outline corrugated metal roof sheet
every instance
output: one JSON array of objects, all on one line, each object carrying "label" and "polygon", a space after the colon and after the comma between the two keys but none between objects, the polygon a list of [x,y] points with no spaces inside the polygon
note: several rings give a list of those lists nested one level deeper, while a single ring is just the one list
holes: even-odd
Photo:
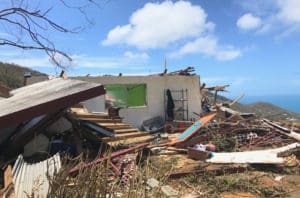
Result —
[{"label": "corrugated metal roof sheet", "polygon": [[12,96],[8,98],[0,100],[0,128],[3,128],[26,121],[38,116],[51,113],[61,109],[67,107],[74,105],[82,101],[87,100],[94,97],[105,94],[104,88],[101,84],[91,83],[77,80],[57,78],[50,80],[34,84],[17,89],[10,92]]},{"label": "corrugated metal roof sheet", "polygon": [[61,166],[61,161],[58,153],[50,158],[41,162],[33,164],[30,164],[24,161],[23,156],[19,155],[16,161],[12,171],[14,184],[15,194],[17,198],[24,198],[33,197],[35,198],[46,197],[49,189],[49,183],[47,175],[51,177],[60,170]]}]

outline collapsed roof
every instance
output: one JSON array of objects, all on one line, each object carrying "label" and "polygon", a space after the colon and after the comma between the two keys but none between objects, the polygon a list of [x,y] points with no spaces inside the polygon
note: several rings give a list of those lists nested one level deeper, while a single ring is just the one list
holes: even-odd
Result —
[{"label": "collapsed roof", "polygon": [[56,78],[51,80],[45,81],[27,86],[17,89],[11,91],[10,93],[12,96],[8,98],[0,98],[0,129],[4,128],[24,122],[34,118],[38,116],[55,112],[63,108],[69,107],[78,103],[85,100],[101,95],[105,94],[105,88],[100,84],[94,83],[90,83],[82,81],[69,79]]}]

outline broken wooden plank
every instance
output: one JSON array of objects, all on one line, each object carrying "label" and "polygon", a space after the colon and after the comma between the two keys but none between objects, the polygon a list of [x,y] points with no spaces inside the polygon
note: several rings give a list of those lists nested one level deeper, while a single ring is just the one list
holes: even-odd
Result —
[{"label": "broken wooden plank", "polygon": [[8,165],[4,172],[4,189],[7,189],[12,183],[13,185],[13,180],[12,169],[11,165]]},{"label": "broken wooden plank", "polygon": [[106,118],[108,119],[102,118],[94,118],[84,117],[79,118],[82,120],[87,120],[101,124],[102,123],[121,123],[122,121],[122,119],[114,119]]},{"label": "broken wooden plank", "polygon": [[139,132],[133,132],[129,133],[121,134],[123,133],[119,134],[117,134],[112,137],[108,138],[109,137],[105,138],[102,138],[102,140],[104,140],[106,142],[110,142],[115,141],[128,139],[129,140],[133,138],[135,138],[143,136],[147,136],[148,134],[149,133]]},{"label": "broken wooden plank", "polygon": [[103,162],[103,161],[111,159],[120,155],[127,154],[125,153],[135,152],[146,147],[149,144],[147,143],[144,143],[140,144],[130,148],[118,151],[112,153],[107,156],[101,157],[91,162],[87,163],[81,164],[72,168],[69,172],[70,174],[75,172],[81,169],[82,168],[86,168],[99,163]]},{"label": "broken wooden plank", "polygon": [[145,135],[147,136],[142,136],[133,138],[123,139],[125,140],[120,140],[109,142],[107,142],[107,144],[113,147],[120,145],[133,145],[145,142],[148,142],[153,140],[157,137],[150,135]]},{"label": "broken wooden plank", "polygon": [[300,145],[299,143],[294,143],[289,145],[282,147],[274,149],[263,150],[253,151],[240,152],[220,153],[212,153],[212,157],[211,158],[206,160],[206,162],[217,163],[242,163],[263,164],[280,164],[284,163],[284,158],[276,156],[279,154],[277,153],[279,153],[299,147]]},{"label": "broken wooden plank", "polygon": [[192,125],[183,132],[177,139],[172,141],[173,142],[167,143],[170,145],[174,145],[178,143],[181,143],[186,141],[198,132],[202,127],[216,116],[216,113],[215,113],[203,117],[199,119]]},{"label": "broken wooden plank", "polygon": [[236,103],[242,98],[246,95],[244,94],[242,94],[234,100],[229,104],[230,108],[232,106]]},{"label": "broken wooden plank", "polygon": [[291,130],[290,130],[275,123],[269,120],[265,119],[263,119],[263,123],[264,122],[269,126],[274,127],[272,128],[278,129],[277,131],[282,134],[294,139],[298,141],[300,141],[300,134]]},{"label": "broken wooden plank", "polygon": [[[128,129],[119,129],[115,130],[114,129],[115,133],[119,134],[122,133],[134,132],[138,132],[140,131],[136,128],[130,128]],[[142,132],[141,133],[147,134],[149,133]]]},{"label": "broken wooden plank", "polygon": [[64,79],[67,79],[68,77],[67,73],[63,70],[62,70],[60,74],[60,77]]},{"label": "broken wooden plank", "polygon": [[75,116],[79,118],[96,118],[109,119],[108,114],[102,113],[104,114],[99,113],[95,114],[97,113],[89,113],[85,112],[73,111],[73,107],[72,110]]}]

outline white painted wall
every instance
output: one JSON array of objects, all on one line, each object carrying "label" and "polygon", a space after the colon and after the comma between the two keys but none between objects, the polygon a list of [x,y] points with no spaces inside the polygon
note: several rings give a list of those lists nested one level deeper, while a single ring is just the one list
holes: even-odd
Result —
[{"label": "white painted wall", "polygon": [[105,112],[105,98],[103,94],[102,96],[100,96],[84,101],[84,106],[86,107],[89,112]]},{"label": "white painted wall", "polygon": [[[125,109],[120,109],[120,115],[124,118],[124,122],[131,124],[136,127],[140,127],[143,121],[156,116],[160,116],[164,119],[165,118],[164,91],[166,89],[175,90],[184,89],[188,89],[188,107],[189,119],[198,117],[192,113],[194,112],[201,113],[200,77],[198,76],[120,76],[122,77],[114,76],[100,76],[98,77],[74,77],[77,79],[86,81],[91,82],[100,83],[104,85],[115,84],[139,84],[144,83],[147,87],[147,106],[143,107],[132,107]],[[91,109],[89,106],[91,105],[95,108],[95,105],[103,105],[103,100],[93,100],[92,104],[90,102],[86,103],[88,107],[86,108]],[[97,111],[100,110],[98,107]]]}]

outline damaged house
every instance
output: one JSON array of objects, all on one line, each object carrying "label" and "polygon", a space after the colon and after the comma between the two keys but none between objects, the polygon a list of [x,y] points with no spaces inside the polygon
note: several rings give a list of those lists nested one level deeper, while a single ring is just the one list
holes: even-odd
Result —
[{"label": "damaged house", "polygon": [[105,112],[105,103],[112,103],[114,106],[121,107],[119,112],[124,121],[136,127],[140,127],[142,125],[143,121],[154,117],[159,116],[165,120],[170,119],[168,115],[168,101],[167,90],[169,90],[174,104],[173,110],[174,114],[172,120],[193,120],[198,117],[192,112],[200,113],[201,109],[200,77],[196,75],[188,76],[190,75],[168,75],[164,76],[156,75],[151,75],[149,76],[113,76],[81,77],[77,77],[74,79],[90,82],[103,84],[107,92],[106,96],[100,96],[85,102],[85,105],[88,110],[92,112]]},{"label": "damaged house", "polygon": [[[50,79],[38,78],[29,78],[27,86],[14,90],[0,90],[4,98],[0,98],[0,121],[1,175],[3,179],[0,183],[0,196],[14,197],[69,197],[72,193],[78,197],[103,197],[135,193],[145,197],[157,197],[162,194],[166,197],[181,197],[186,193],[182,188],[174,190],[169,179],[191,175],[205,178],[207,173],[214,175],[213,180],[228,174],[248,174],[249,168],[261,167],[273,165],[276,169],[289,167],[291,171],[299,166],[299,128],[293,127],[294,131],[284,127],[280,123],[257,117],[252,113],[243,113],[230,109],[240,97],[229,103],[216,103],[217,91],[224,91],[226,86],[208,87],[200,86],[200,77],[189,73],[191,68],[175,72],[144,76],[86,76],[67,78],[63,75],[59,78]],[[154,130],[145,127],[147,121],[153,122],[159,120],[162,127]],[[204,98],[208,96],[206,91],[215,91],[215,98],[212,104]],[[250,189],[247,182],[247,188],[251,193],[262,194],[255,185]],[[141,178],[144,162],[151,163],[147,170]],[[195,185],[191,190],[201,195],[195,188],[201,188],[206,185]],[[208,111],[202,111],[202,102],[207,105]],[[133,184],[133,192],[125,189]],[[36,180],[40,182],[38,190],[35,188]],[[67,153],[75,163],[65,158]],[[86,183],[96,181],[92,185]],[[109,188],[110,192],[105,191]]]}]

